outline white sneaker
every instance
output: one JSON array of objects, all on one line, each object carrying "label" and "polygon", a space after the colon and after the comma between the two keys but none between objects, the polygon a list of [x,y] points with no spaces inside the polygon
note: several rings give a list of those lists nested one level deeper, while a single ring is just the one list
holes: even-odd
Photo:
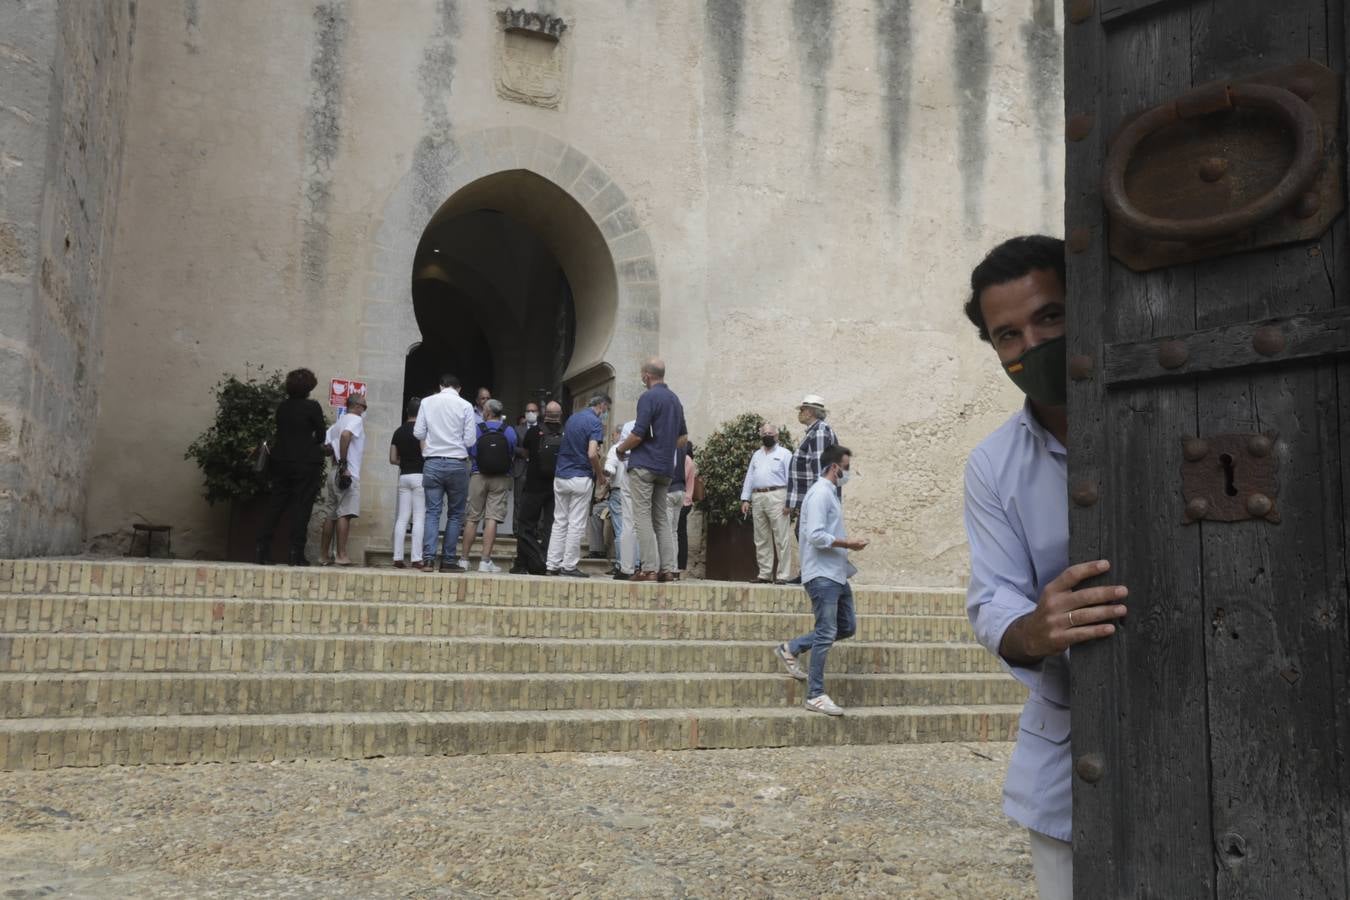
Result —
[{"label": "white sneaker", "polygon": [[489,559],[481,559],[478,569],[479,573],[498,573],[502,571],[500,567]]},{"label": "white sneaker", "polygon": [[808,674],[801,668],[797,658],[790,653],[788,649],[788,645],[786,642],[777,646],[774,651],[776,656],[782,661],[788,674],[797,680],[804,681],[808,679]]},{"label": "white sneaker", "polygon": [[807,699],[804,705],[807,710],[819,712],[832,716],[842,716],[843,712],[842,708],[835,704],[827,694],[822,694],[814,698]]}]

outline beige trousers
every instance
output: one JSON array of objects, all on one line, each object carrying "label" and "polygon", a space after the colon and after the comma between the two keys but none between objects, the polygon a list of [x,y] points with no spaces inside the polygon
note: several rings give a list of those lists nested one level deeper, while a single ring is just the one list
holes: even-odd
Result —
[{"label": "beige trousers", "polygon": [[1033,867],[1040,900],[1073,900],[1073,855],[1071,843],[1059,840],[1029,829]]},{"label": "beige trousers", "polygon": [[791,526],[789,517],[784,511],[786,500],[786,489],[751,494],[751,505],[758,572],[758,578],[765,580],[774,580],[774,554],[776,548],[778,560],[776,579],[781,580],[790,579],[792,557],[790,540]]}]

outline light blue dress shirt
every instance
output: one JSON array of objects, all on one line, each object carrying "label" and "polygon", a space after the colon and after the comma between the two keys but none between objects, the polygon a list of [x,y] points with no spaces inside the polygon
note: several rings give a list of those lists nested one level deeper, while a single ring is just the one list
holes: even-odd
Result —
[{"label": "light blue dress shirt", "polygon": [[[1033,611],[1043,588],[1067,568],[1069,541],[1067,497],[1067,454],[1064,446],[1037,421],[1026,405],[972,451],[965,470],[965,522],[973,565],[967,599],[967,614],[979,642],[997,656],[1004,632],[1015,620]],[[1023,826],[1059,840],[1071,841],[1071,763],[1068,656],[1061,653],[1029,668],[1002,662],[1007,670],[1030,689],[1004,789],[1004,812]]]},{"label": "light blue dress shirt", "polygon": [[849,578],[857,571],[848,560],[848,550],[831,546],[836,539],[844,539],[847,535],[843,519],[841,498],[837,486],[827,478],[820,477],[807,492],[800,511],[801,535],[800,549],[801,579],[803,585],[818,577],[823,577],[840,584],[846,584]]}]

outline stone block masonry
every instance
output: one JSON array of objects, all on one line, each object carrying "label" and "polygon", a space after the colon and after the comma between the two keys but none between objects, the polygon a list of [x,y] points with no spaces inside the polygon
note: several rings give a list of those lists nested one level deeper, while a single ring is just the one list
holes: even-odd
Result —
[{"label": "stone block masonry", "polygon": [[76,551],[82,546],[85,496],[99,396],[103,302],[120,179],[124,127],[135,20],[135,1],[20,0],[0,5],[0,386],[0,556]]},{"label": "stone block masonry", "polygon": [[970,636],[958,592],[860,590],[859,636],[832,650],[828,689],[849,711],[841,721],[802,710],[804,685],[784,675],[772,645],[812,626],[801,589],[706,583],[651,585],[523,577],[437,576],[169,563],[22,560],[0,562],[0,768],[515,752],[724,748],[961,740],[1004,740],[1014,736],[1023,691]]}]

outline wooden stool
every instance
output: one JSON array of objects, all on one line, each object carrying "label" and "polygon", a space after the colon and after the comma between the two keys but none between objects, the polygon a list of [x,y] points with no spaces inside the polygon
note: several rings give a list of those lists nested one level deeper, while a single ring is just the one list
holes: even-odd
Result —
[{"label": "wooden stool", "polygon": [[171,526],[139,523],[133,523],[133,533],[127,555],[131,556],[137,537],[144,532],[145,538],[145,556],[150,558],[153,539],[153,535],[161,533],[165,535],[166,541],[166,556],[171,556]]}]

